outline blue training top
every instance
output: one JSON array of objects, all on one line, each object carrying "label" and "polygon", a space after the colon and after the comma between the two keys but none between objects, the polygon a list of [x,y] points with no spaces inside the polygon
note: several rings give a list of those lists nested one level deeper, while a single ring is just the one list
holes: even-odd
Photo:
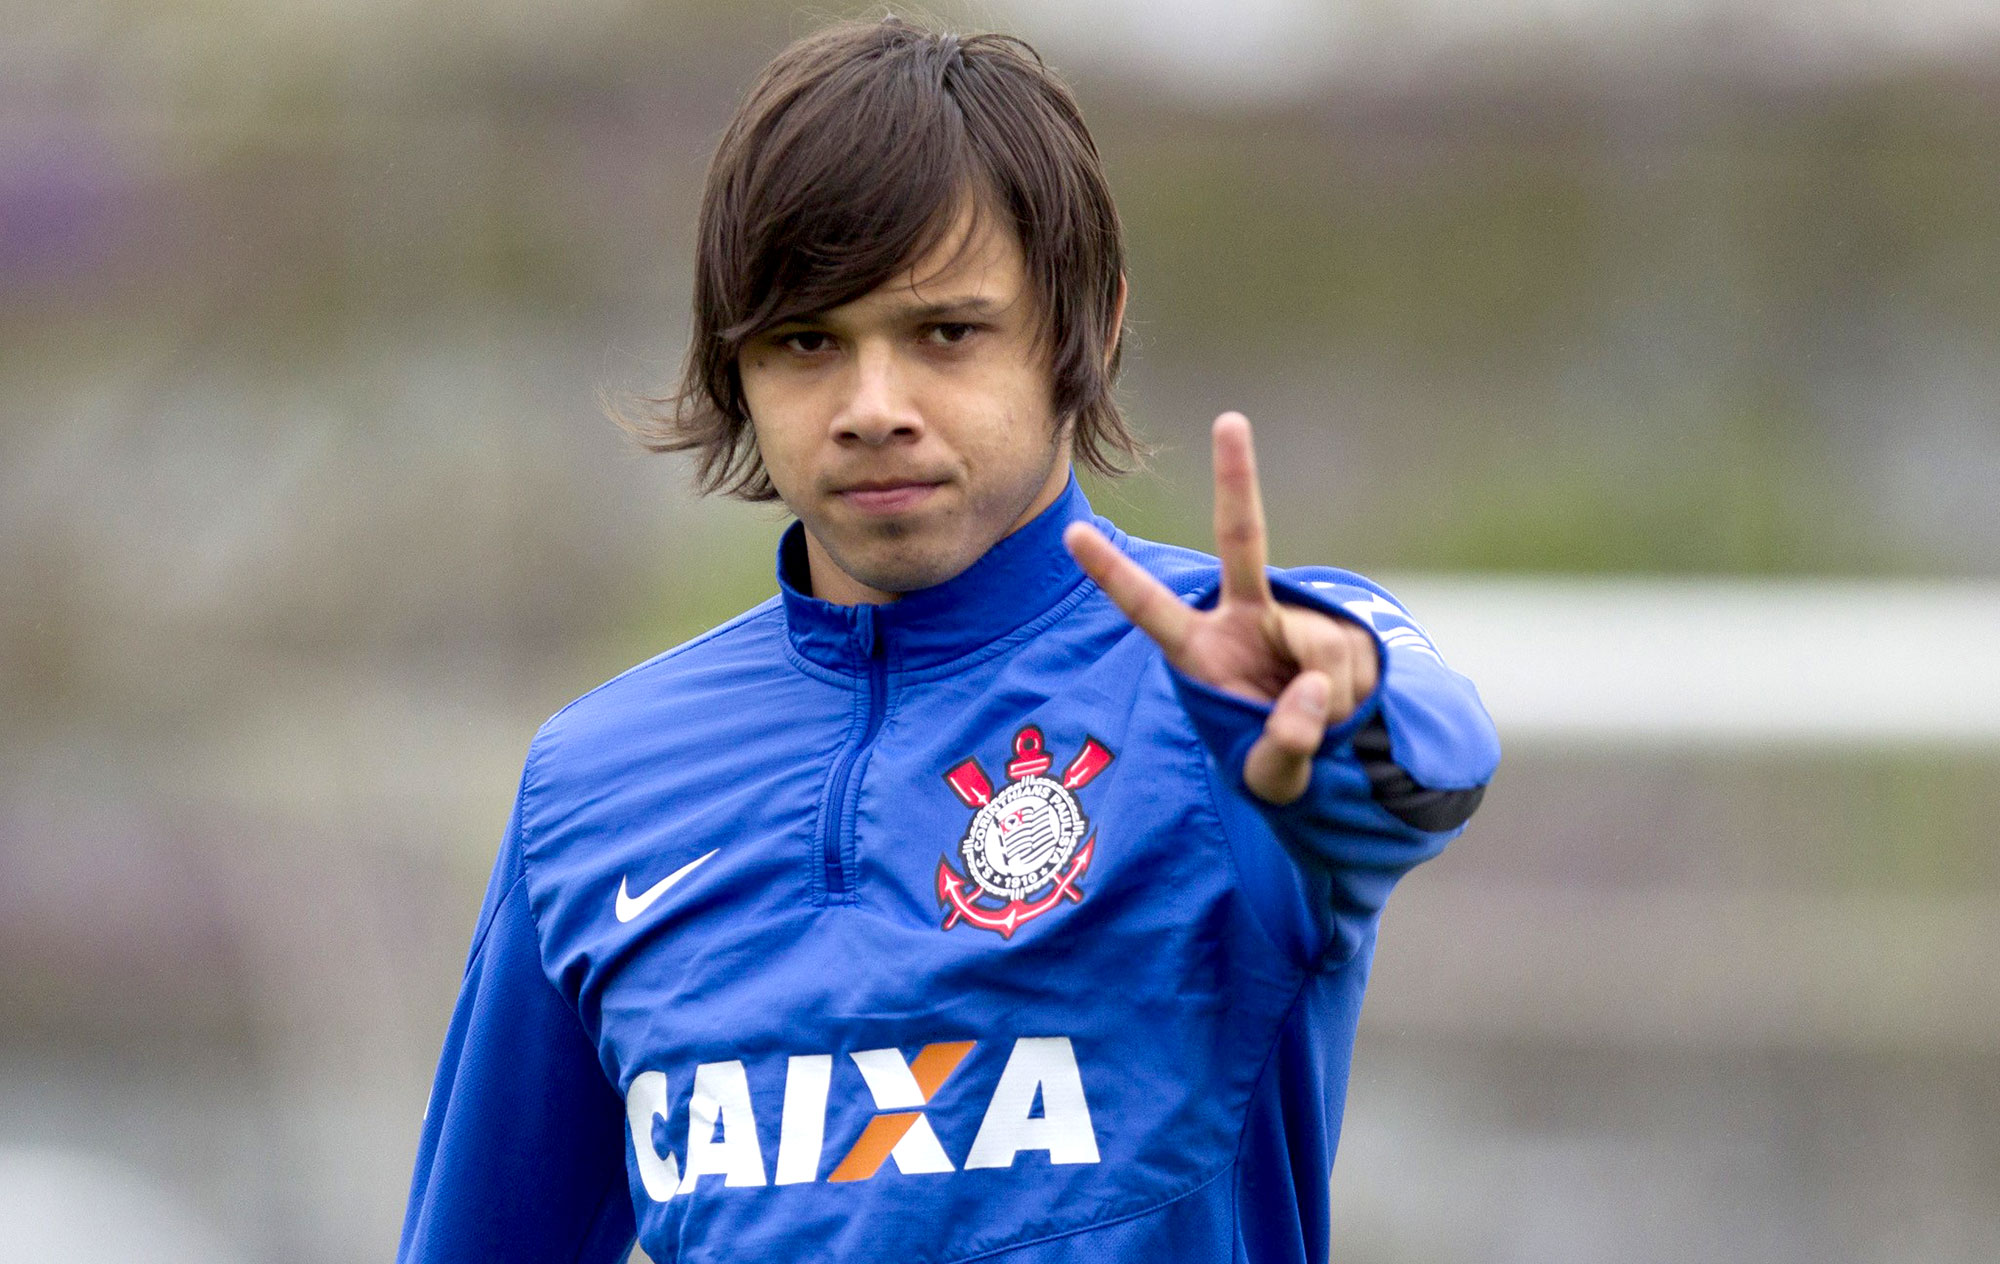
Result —
[{"label": "blue training top", "polygon": [[[1068,557],[1059,535],[1092,511],[1074,482],[1057,502],[958,577],[885,606],[836,606],[810,597],[799,527],[780,545],[780,596],[584,695],[537,734],[480,918],[423,1128],[399,1260],[614,1262],[638,1239],[654,1260],[954,1262],[1321,1261],[1329,1251],[1328,1183],[1378,913],[1395,880],[1461,829],[1498,761],[1498,741],[1470,683],[1447,668],[1421,628],[1379,587],[1325,567],[1273,572],[1278,597],[1361,623],[1381,646],[1381,684],[1353,716],[1328,731],[1301,801],[1273,808],[1248,794],[1239,770],[1268,710],[1180,676]],[[1213,601],[1220,569],[1212,557],[1130,538],[1096,519],[1116,544],[1189,601]]]}]

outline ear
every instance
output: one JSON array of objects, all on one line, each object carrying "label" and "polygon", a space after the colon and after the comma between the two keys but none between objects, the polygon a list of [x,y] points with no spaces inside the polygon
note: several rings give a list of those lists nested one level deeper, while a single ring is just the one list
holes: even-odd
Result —
[{"label": "ear", "polygon": [[1123,320],[1128,291],[1127,278],[1122,272],[1119,276],[1116,298],[1111,313],[1109,337],[1107,339],[1104,353],[1105,367],[1108,371],[1117,354],[1123,326]]}]

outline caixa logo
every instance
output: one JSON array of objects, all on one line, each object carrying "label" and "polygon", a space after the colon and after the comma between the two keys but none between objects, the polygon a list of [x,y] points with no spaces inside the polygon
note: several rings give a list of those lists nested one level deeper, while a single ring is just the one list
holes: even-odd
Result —
[{"label": "caixa logo", "polygon": [[[909,1060],[895,1047],[848,1053],[877,1112],[822,1178],[828,1097],[833,1081],[834,1054],[799,1055],[788,1058],[775,1169],[768,1184],[866,1181],[891,1162],[904,1176],[1012,1166],[1020,1152],[1042,1152],[1055,1164],[1098,1163],[1099,1151],[1072,1044],[1066,1036],[1017,1038],[990,1096],[981,1123],[962,1162],[955,1166],[924,1113],[976,1042],[930,1043]],[[697,1065],[689,1091],[686,1142],[681,1156],[662,1152],[653,1139],[655,1121],[670,1117],[670,1081],[664,1072],[647,1070],[633,1077],[626,1092],[628,1129],[645,1191],[658,1203],[694,1192],[703,1176],[720,1176],[722,1186],[765,1186],[768,1172],[743,1061],[731,1060]]]}]

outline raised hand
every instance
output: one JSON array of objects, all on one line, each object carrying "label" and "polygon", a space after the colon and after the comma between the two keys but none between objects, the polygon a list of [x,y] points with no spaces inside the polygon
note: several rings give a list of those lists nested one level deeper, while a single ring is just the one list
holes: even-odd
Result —
[{"label": "raised hand", "polygon": [[1213,425],[1214,528],[1222,572],[1221,594],[1212,610],[1194,609],[1114,546],[1104,535],[1087,523],[1072,523],[1063,537],[1074,558],[1132,621],[1158,643],[1170,664],[1188,676],[1245,698],[1274,705],[1262,734],[1249,750],[1243,771],[1244,783],[1260,798],[1275,805],[1293,802],[1307,789],[1313,756],[1328,725],[1345,720],[1375,688],[1379,667],[1373,638],[1357,626],[1310,609],[1277,603],[1266,576],[1266,534],[1249,423],[1240,413],[1220,415]]}]

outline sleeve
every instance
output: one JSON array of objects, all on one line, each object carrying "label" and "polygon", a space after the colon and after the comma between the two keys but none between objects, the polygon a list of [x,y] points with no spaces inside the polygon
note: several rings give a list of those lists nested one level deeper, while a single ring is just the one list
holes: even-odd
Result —
[{"label": "sleeve", "polygon": [[[1256,798],[1241,781],[1248,749],[1258,739],[1271,709],[1173,671],[1173,684],[1213,765],[1218,816],[1249,885],[1296,890],[1301,866],[1320,918],[1332,917],[1317,938],[1334,942],[1312,953],[1337,964],[1357,948],[1397,879],[1413,866],[1437,854],[1472,816],[1499,761],[1498,736],[1471,682],[1450,669],[1417,621],[1383,589],[1358,576],[1326,567],[1275,573],[1271,581],[1277,598],[1359,624],[1375,638],[1381,662],[1377,688],[1350,716],[1328,729],[1316,755],[1308,791],[1294,803],[1275,807]],[[1274,895],[1265,906],[1285,907],[1289,900]],[[1195,604],[1212,604],[1212,592]]]},{"label": "sleeve", "polygon": [[636,1227],[624,1169],[623,1106],[599,1065],[594,1047],[574,1010],[545,976],[523,876],[518,805],[487,892],[426,1112],[397,1260],[402,1264],[503,1264],[507,1261],[607,1264],[626,1258]]}]

